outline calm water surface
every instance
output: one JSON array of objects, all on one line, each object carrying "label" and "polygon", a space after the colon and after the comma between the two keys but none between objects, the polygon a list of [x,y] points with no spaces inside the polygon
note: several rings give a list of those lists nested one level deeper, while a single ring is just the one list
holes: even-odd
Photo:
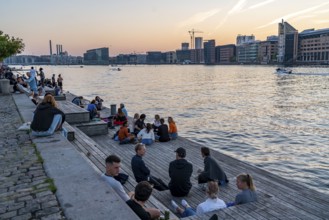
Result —
[{"label": "calm water surface", "polygon": [[248,162],[289,179],[296,181],[322,192],[329,193],[329,149],[328,145],[329,135],[329,68],[292,68],[296,74],[288,75],[278,75],[274,73],[275,67],[247,66],[166,66],[123,66],[121,72],[113,71],[107,66],[84,66],[84,68],[74,67],[49,66],[44,67],[47,76],[61,73],[64,78],[64,89],[73,93],[82,95],[91,100],[96,94],[105,99],[105,105],[124,102],[131,117],[136,112],[147,114],[147,121],[152,122],[155,114],[159,114],[164,117],[173,116],[177,124],[180,135],[194,141],[198,142],[241,160]]}]

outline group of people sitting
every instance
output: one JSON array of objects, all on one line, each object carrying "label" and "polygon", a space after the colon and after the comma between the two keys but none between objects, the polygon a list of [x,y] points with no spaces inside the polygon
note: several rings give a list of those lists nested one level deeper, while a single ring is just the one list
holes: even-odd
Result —
[{"label": "group of people sitting", "polygon": [[72,103],[77,104],[75,105],[82,107],[80,108],[84,108],[86,107],[89,113],[90,118],[91,120],[95,118],[100,118],[100,113],[99,111],[103,109],[103,101],[105,101],[98,96],[96,96],[91,102],[85,106],[85,102],[84,101],[83,96],[77,96],[73,98]]},{"label": "group of people sitting", "polygon": [[[170,178],[169,185],[165,184],[161,179],[151,175],[151,171],[146,165],[143,159],[146,153],[146,146],[139,142],[135,147],[135,154],[131,160],[131,167],[137,184],[134,192],[126,193],[121,182],[117,177],[119,176],[121,161],[119,157],[115,155],[111,155],[107,157],[105,162],[106,166],[106,173],[101,175],[117,193],[141,219],[155,219],[160,217],[160,210],[153,208],[146,208],[145,204],[151,195],[154,188],[160,191],[169,190],[172,196],[177,197],[184,197],[188,195],[192,187],[191,178],[193,171],[193,165],[185,159],[186,155],[186,150],[180,147],[175,150],[176,158],[169,165],[169,170],[168,174]],[[237,176],[236,181],[237,188],[242,191],[237,194],[234,201],[225,203],[218,195],[220,186],[225,186],[229,182],[225,173],[221,168],[218,163],[210,154],[210,150],[206,147],[201,147],[201,154],[204,159],[204,170],[198,170],[198,187],[205,190],[207,198],[204,202],[200,203],[195,209],[190,206],[186,200],[181,200],[181,208],[173,199],[171,202],[173,208],[179,217],[185,217],[202,214],[231,206],[257,201],[257,196],[251,175],[247,174],[241,174]]]},{"label": "group of people sitting", "polygon": [[119,144],[135,143],[138,141],[146,145],[150,145],[156,141],[162,142],[166,142],[177,139],[178,135],[178,132],[176,124],[172,117],[168,117],[168,122],[169,126],[165,124],[165,120],[158,115],[155,115],[155,118],[153,124],[149,123],[145,123],[146,115],[144,114],[139,115],[138,113],[135,113],[134,117],[131,124],[129,129],[128,118],[119,107],[118,113],[114,118],[114,125],[121,125],[121,126],[116,135],[115,139],[121,142]]},{"label": "group of people sitting", "polygon": [[[193,171],[193,167],[192,163],[186,160],[186,149],[181,147],[175,150],[176,156],[174,160],[169,164],[168,175],[170,179],[168,185],[161,179],[152,175],[150,170],[143,159],[146,153],[146,145],[138,142],[135,146],[135,154],[131,160],[131,167],[137,184],[134,192],[125,193],[123,185],[128,178],[127,175],[120,173],[120,158],[115,155],[108,156],[105,161],[106,167],[106,171],[102,176],[116,192],[130,207],[141,219],[154,219],[160,217],[160,210],[153,208],[146,208],[145,204],[151,195],[154,189],[161,191],[169,190],[173,197],[185,197],[189,194],[192,187],[191,179]],[[219,187],[226,186],[229,182],[227,176],[217,161],[210,154],[210,149],[207,147],[202,147],[201,152],[204,162],[204,170],[198,169],[197,174],[198,187],[206,192],[207,200],[197,205],[196,210],[190,206],[187,201],[183,199],[180,206],[173,200],[171,200],[172,207],[179,216],[184,217],[202,214],[231,206],[257,201],[257,196],[251,175],[247,174],[241,174],[236,177],[236,186],[241,192],[237,194],[234,201],[225,203],[218,195],[219,191]],[[37,136],[48,136],[61,129],[65,119],[65,114],[59,109],[53,96],[48,93],[34,111],[34,116],[31,125],[32,135]],[[150,132],[155,127],[149,123],[144,128],[140,129],[137,134],[143,136],[141,131]],[[160,118],[160,126],[157,127],[157,134],[161,131],[164,120]],[[174,123],[172,118],[168,117],[168,123]],[[127,120],[120,129],[123,127],[127,129]],[[146,119],[143,113],[139,119]],[[138,124],[136,119],[135,126]]]}]

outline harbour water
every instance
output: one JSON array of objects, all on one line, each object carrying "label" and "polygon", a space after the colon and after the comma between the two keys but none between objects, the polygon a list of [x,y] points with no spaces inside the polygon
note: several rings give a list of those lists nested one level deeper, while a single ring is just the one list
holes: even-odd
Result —
[{"label": "harbour water", "polygon": [[162,65],[160,66],[119,66],[123,71],[116,71],[108,66],[58,66],[43,66],[47,77],[51,77],[53,73],[57,75],[61,73],[64,79],[64,89],[92,100],[97,94],[105,100],[105,105],[124,103],[131,117],[135,112],[147,114],[146,122],[152,122],[155,114],[165,117],[172,116],[176,122],[179,130],[179,135],[203,144],[224,153],[305,185],[321,192],[329,194],[329,68],[309,67],[292,68],[294,74],[275,74],[275,66],[216,66]]}]

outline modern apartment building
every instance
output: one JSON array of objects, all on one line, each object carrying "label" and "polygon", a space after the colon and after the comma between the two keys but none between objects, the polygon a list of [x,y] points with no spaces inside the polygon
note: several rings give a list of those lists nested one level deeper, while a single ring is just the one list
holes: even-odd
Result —
[{"label": "modern apartment building", "polygon": [[215,40],[209,40],[204,42],[204,63],[207,65],[214,65],[216,61],[216,57],[215,48],[216,45]]},{"label": "modern apartment building", "polygon": [[258,63],[259,61],[258,54],[259,46],[260,42],[256,41],[255,42],[245,43],[236,47],[237,61],[237,62],[241,64],[245,64]]},{"label": "modern apartment building", "polygon": [[298,49],[299,47],[298,54],[298,61],[304,63],[325,64],[329,64],[329,28],[325,29],[321,29],[317,30],[311,29],[305,30],[299,34],[299,41],[298,39],[299,44]]},{"label": "modern apartment building", "polygon": [[104,48],[93,49],[89,50],[88,49],[86,53],[84,53],[84,64],[87,65],[109,65],[109,48],[104,47]]},{"label": "modern apartment building", "polygon": [[231,44],[227,45],[217,46],[215,49],[215,59],[217,64],[225,64],[234,63],[236,60],[236,47],[234,44]]},{"label": "modern apartment building", "polygon": [[255,36],[253,35],[247,36],[249,35],[241,35],[239,34],[236,39],[236,45],[238,46],[242,45],[246,43],[250,43],[255,41]]},{"label": "modern apartment building", "polygon": [[298,45],[298,31],[292,26],[287,22],[284,22],[282,19],[282,22],[278,24],[278,56],[277,58],[279,63],[290,64],[291,64],[295,63],[297,59]]},{"label": "modern apartment building", "polygon": [[166,63],[171,64],[177,63],[177,59],[176,52],[174,51],[170,51],[165,53],[166,55]]},{"label": "modern apartment building", "polygon": [[276,36],[269,36],[266,41],[261,41],[259,44],[259,60],[261,64],[266,64],[273,63],[277,62],[278,46],[278,37]]}]

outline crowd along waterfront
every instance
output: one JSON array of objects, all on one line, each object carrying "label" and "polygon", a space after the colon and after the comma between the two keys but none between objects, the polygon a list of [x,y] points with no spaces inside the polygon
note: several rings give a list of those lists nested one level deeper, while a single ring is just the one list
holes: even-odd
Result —
[{"label": "crowd along waterfront", "polygon": [[329,149],[328,145],[329,135],[329,68],[317,68],[300,67],[292,68],[294,74],[275,74],[275,66],[208,66],[163,65],[159,66],[122,66],[120,71],[116,71],[108,66],[58,66],[43,66],[46,75],[49,79],[52,74],[62,74],[64,81],[64,89],[92,100],[97,94],[105,100],[105,105],[124,103],[131,117],[135,112],[147,114],[146,121],[153,122],[155,113],[165,117],[172,116],[176,122],[179,130],[179,135],[208,146],[243,161],[250,163],[286,178],[291,179],[319,191],[329,194]]}]

